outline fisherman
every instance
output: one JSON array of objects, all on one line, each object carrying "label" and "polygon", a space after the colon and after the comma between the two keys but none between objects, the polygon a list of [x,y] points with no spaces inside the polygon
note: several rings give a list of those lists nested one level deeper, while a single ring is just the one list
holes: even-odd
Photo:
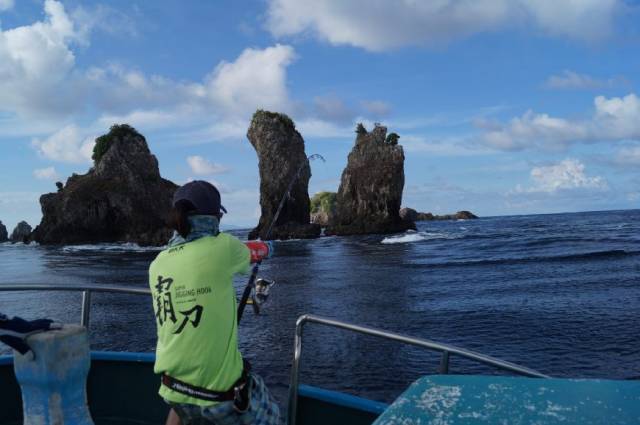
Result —
[{"label": "fisherman", "polygon": [[152,295],[158,335],[154,372],[161,375],[160,395],[172,408],[166,423],[187,425],[203,421],[216,424],[280,424],[279,408],[270,395],[262,379],[250,370],[250,366],[242,357],[238,349],[236,299],[232,278],[234,274],[249,272],[250,251],[239,239],[219,231],[220,220],[227,211],[221,204],[219,191],[206,181],[193,181],[179,188],[175,193],[169,223],[174,233],[165,250],[160,253],[149,267],[149,283]]}]

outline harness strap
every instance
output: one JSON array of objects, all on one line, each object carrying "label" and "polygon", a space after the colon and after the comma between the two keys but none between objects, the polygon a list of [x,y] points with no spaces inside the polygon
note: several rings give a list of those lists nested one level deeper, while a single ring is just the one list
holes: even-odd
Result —
[{"label": "harness strap", "polygon": [[214,402],[221,402],[235,400],[239,397],[239,395],[247,386],[248,379],[251,366],[248,361],[243,360],[244,365],[242,373],[240,377],[227,391],[214,391],[187,383],[163,373],[161,379],[162,384],[175,391],[188,396]]}]

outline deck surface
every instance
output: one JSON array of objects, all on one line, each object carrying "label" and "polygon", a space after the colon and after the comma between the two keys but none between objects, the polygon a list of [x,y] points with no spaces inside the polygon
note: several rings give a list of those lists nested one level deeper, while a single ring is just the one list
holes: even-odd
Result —
[{"label": "deck surface", "polygon": [[375,425],[400,424],[407,425],[418,424],[508,424],[640,424],[640,382],[632,381],[553,379],[487,376],[436,375],[421,378],[414,383],[376,420]]}]

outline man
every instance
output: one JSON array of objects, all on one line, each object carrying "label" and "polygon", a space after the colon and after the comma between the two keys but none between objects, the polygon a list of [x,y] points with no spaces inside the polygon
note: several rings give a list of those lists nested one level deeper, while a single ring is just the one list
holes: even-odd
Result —
[{"label": "man", "polygon": [[[249,270],[250,250],[234,236],[219,232],[219,223],[225,210],[220,201],[220,194],[214,186],[204,181],[193,181],[179,188],[175,193],[169,225],[175,232],[166,249],[160,253],[150,266],[149,279],[158,333],[158,338],[154,371],[163,376],[159,394],[173,407],[183,425],[202,420],[217,424],[280,424],[279,408],[271,398],[261,378],[250,372],[250,366],[243,360],[238,348],[236,295],[232,283],[233,274],[245,273]],[[168,423],[177,419],[172,411],[168,419]]]}]

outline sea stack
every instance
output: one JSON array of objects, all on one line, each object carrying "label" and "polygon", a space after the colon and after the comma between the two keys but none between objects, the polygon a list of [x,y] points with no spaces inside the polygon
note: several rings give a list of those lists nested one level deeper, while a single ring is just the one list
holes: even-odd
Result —
[{"label": "sea stack", "polygon": [[31,238],[32,227],[25,221],[20,221],[14,229],[9,238],[11,242],[16,243],[20,242],[29,243]]},{"label": "sea stack", "polygon": [[329,227],[325,230],[325,234],[345,235],[362,234],[381,234],[401,232],[410,229],[415,229],[415,223],[402,220],[399,214],[404,184],[404,155],[402,146],[398,145],[399,136],[393,132],[387,136],[387,128],[378,124],[369,133],[363,125],[359,124],[356,131],[357,135],[355,145],[349,155],[347,165],[342,174],[341,181],[336,201],[336,212]]},{"label": "sea stack", "polygon": [[8,232],[1,220],[0,223],[0,243],[9,241],[8,240]]},{"label": "sea stack", "polygon": [[[305,151],[304,140],[289,117],[283,114],[259,110],[254,115],[247,133],[247,137],[257,153],[259,162],[261,215],[258,225],[249,234],[249,238],[274,239],[311,238],[318,237],[321,230],[320,226],[310,223],[310,204],[308,192],[308,184],[311,174],[309,163]],[[284,205],[270,235],[266,234],[278,208],[279,204],[287,189],[300,167],[302,171],[292,187],[289,196]]]},{"label": "sea stack", "polygon": [[145,138],[128,124],[112,126],[109,133],[97,138],[93,153],[94,167],[85,175],[72,175],[63,187],[58,185],[58,192],[42,195],[40,199],[43,217],[33,234],[35,240],[42,244],[68,244],[114,242],[129,242],[144,245],[164,245],[170,235],[166,223],[176,185],[160,176],[157,158],[150,152]]}]

